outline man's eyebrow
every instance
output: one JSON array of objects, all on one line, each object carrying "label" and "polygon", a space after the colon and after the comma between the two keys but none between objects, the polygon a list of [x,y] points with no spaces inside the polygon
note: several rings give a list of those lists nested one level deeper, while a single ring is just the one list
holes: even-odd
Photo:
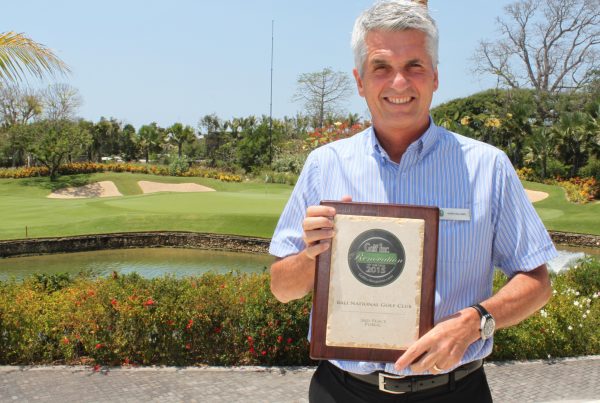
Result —
[{"label": "man's eyebrow", "polygon": [[385,65],[390,63],[386,60],[382,59],[379,59],[375,58],[377,59],[372,59],[370,62],[370,64],[375,65]]}]

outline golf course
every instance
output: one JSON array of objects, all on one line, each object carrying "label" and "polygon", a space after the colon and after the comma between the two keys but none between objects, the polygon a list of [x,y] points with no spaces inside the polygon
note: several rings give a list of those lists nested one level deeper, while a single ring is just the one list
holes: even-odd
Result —
[{"label": "golf course", "polygon": [[[0,179],[0,240],[66,236],[101,233],[168,230],[242,235],[269,238],[272,234],[280,214],[292,190],[292,186],[248,181],[242,183],[224,182],[214,179],[190,177],[171,177],[125,173],[98,173],[60,176],[56,182],[41,177],[22,179]],[[597,201],[581,205],[568,202],[561,187],[529,182],[523,182],[526,189],[547,193],[548,197],[533,204],[549,230],[600,235],[600,203]],[[61,189],[81,187],[99,182],[113,182],[121,196],[107,197],[89,197],[65,199],[48,198],[50,194]],[[144,193],[138,183],[143,181],[164,184],[196,184],[216,191],[200,191]]]}]

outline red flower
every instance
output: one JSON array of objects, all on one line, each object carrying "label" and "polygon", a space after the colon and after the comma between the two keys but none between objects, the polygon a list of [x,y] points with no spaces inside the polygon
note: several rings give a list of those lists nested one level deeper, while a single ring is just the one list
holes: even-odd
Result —
[{"label": "red flower", "polygon": [[245,298],[244,297],[240,297],[239,300],[240,303],[245,303]]},{"label": "red flower", "polygon": [[255,354],[255,350],[253,346],[252,345],[249,349],[249,351],[251,354]]},{"label": "red flower", "polygon": [[104,346],[100,343],[99,343],[95,345],[95,349],[99,349],[103,347]]},{"label": "red flower", "polygon": [[99,364],[96,364],[95,366],[94,364],[93,371],[96,372],[100,371],[101,367]]},{"label": "red flower", "polygon": [[253,338],[250,336],[247,337],[248,342],[252,344],[253,342]]},{"label": "red flower", "polygon": [[191,349],[191,344],[187,343],[185,346],[186,349],[189,350]]},{"label": "red flower", "polygon": [[167,324],[172,326],[173,324],[174,326],[174,321],[172,320],[167,320],[166,322]]},{"label": "red flower", "polygon": [[287,344],[291,344],[293,341],[293,340],[291,337],[287,339]]},{"label": "red flower", "polygon": [[216,327],[214,330],[215,333],[220,333],[222,329],[220,328],[222,327]]},{"label": "red flower", "polygon": [[191,328],[193,325],[193,319],[190,319],[188,322],[187,326],[186,324],[186,329],[191,329]]},{"label": "red flower", "polygon": [[117,300],[113,298],[114,299],[110,299],[112,300],[110,301],[112,305],[116,307],[118,305],[118,301]]},{"label": "red flower", "polygon": [[65,336],[62,340],[63,345],[64,344],[68,344],[70,343],[69,339]]},{"label": "red flower", "polygon": [[154,305],[155,303],[155,301],[151,298],[148,299],[148,300],[143,303],[143,305],[147,307],[150,306]]},{"label": "red flower", "polygon": [[261,353],[261,355],[265,356],[267,353],[264,349]]},{"label": "red flower", "polygon": [[282,342],[283,338],[280,334],[277,338],[277,342],[280,343]]}]

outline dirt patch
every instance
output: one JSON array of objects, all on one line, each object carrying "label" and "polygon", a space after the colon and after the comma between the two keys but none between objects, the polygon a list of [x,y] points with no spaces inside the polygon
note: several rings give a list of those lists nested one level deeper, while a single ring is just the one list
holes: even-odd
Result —
[{"label": "dirt patch", "polygon": [[208,187],[193,183],[187,183],[175,184],[161,183],[146,181],[138,181],[138,184],[143,192],[143,193],[168,192],[203,192],[216,191],[213,189]]},{"label": "dirt patch", "polygon": [[549,195],[545,192],[529,190],[525,189],[525,191],[529,200],[533,203],[546,199]]},{"label": "dirt patch", "polygon": [[60,189],[53,192],[47,198],[64,199],[91,198],[104,197],[110,197],[123,196],[118,190],[115,184],[111,181],[102,181],[79,187],[72,187]]}]

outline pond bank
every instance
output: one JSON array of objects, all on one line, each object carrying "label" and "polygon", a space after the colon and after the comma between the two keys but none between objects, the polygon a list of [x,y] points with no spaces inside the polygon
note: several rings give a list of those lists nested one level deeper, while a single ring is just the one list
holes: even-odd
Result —
[{"label": "pond bank", "polygon": [[[111,249],[155,247],[174,247],[254,253],[267,253],[270,239],[232,235],[169,231],[159,231],[155,232],[141,232],[100,234],[53,238],[43,238],[8,240],[0,241],[0,258],[15,256],[37,255],[51,253],[78,252]],[[600,236],[594,235],[569,233],[550,231],[550,235],[556,244],[591,248],[600,248]]]}]

